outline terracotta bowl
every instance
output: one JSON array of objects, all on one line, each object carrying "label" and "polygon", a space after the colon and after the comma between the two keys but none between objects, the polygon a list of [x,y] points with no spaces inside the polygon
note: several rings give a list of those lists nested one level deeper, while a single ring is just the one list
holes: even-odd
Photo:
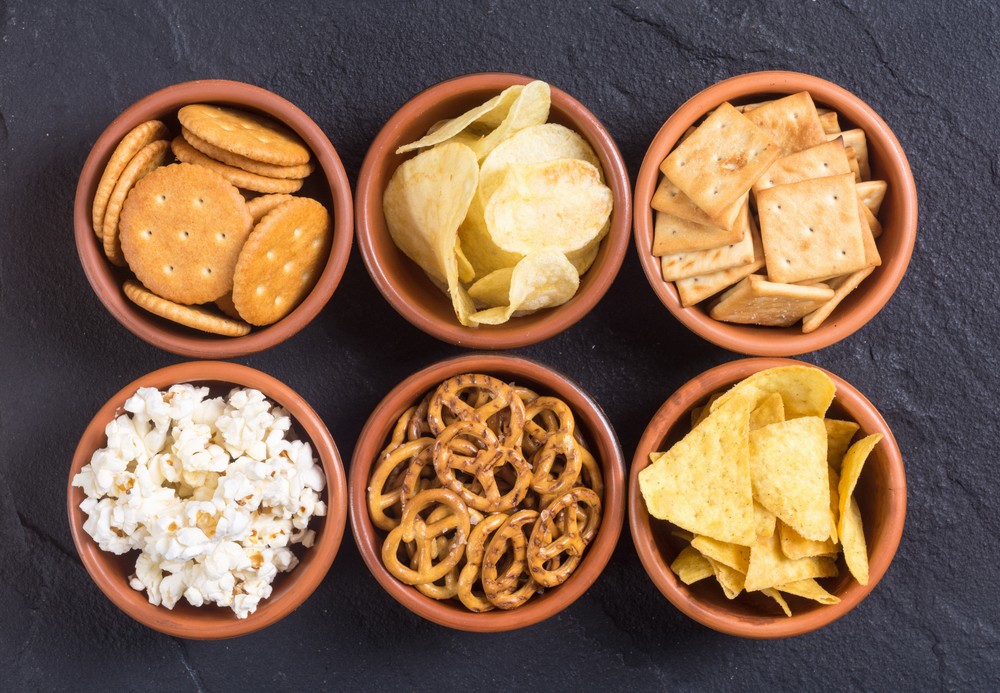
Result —
[{"label": "terracotta bowl", "polygon": [[567,304],[510,320],[502,325],[464,328],[454,315],[450,299],[429,280],[423,271],[397,248],[387,230],[382,203],[384,190],[399,164],[416,154],[397,155],[394,150],[423,136],[431,125],[441,119],[452,118],[484,102],[513,85],[533,81],[528,77],[513,74],[483,73],[454,78],[433,86],[413,98],[391,117],[372,144],[363,162],[357,188],[357,218],[358,242],[368,271],[381,292],[399,314],[423,331],[451,344],[478,349],[509,349],[540,342],[572,326],[595,306],[614,280],[626,252],[631,226],[631,195],[629,179],[621,156],[610,134],[589,110],[566,93],[552,86],[549,120],[575,130],[591,144],[601,161],[607,183],[615,197],[610,229],[591,268],[581,278],[577,293]]},{"label": "terracotta bowl", "polygon": [[[712,343],[737,352],[763,356],[791,356],[821,349],[849,336],[873,318],[889,299],[905,273],[914,246],[917,224],[917,199],[914,179],[904,152],[889,127],[869,106],[845,89],[817,77],[791,72],[759,72],[730,78],[703,90],[685,103],[663,125],[653,140],[642,163],[635,189],[635,240],[642,266],[653,289],[674,316],[694,332]],[[878,216],[884,230],[877,243],[883,263],[850,294],[842,302],[819,328],[809,334],[803,334],[801,323],[785,328],[734,324],[713,320],[707,313],[708,299],[688,308],[682,306],[674,284],[663,280],[659,259],[651,254],[654,231],[654,210],[649,206],[660,177],[659,166],[688,127],[724,101],[740,105],[797,93],[804,90],[810,92],[817,106],[837,110],[842,130],[858,127],[865,130],[873,180],[887,180],[888,188]]]},{"label": "terracotta bowl", "polygon": [[869,556],[870,572],[868,585],[862,586],[850,574],[841,555],[838,559],[839,577],[820,580],[825,589],[842,600],[837,604],[828,606],[790,595],[785,595],[794,616],[786,617],[774,601],[760,593],[742,593],[734,600],[728,600],[714,579],[705,579],[689,586],[682,583],[669,567],[687,542],[671,535],[675,525],[649,516],[638,482],[638,473],[649,465],[649,453],[666,450],[691,430],[690,413],[693,408],[706,403],[711,393],[726,388],[761,370],[784,365],[807,365],[792,359],[752,358],[723,364],[696,377],[671,396],[656,413],[640,439],[632,464],[629,483],[629,523],[637,551],[649,576],[667,599],[688,616],[717,631],[749,638],[780,638],[806,633],[831,623],[851,610],[876,586],[888,568],[899,543],[905,519],[906,503],[905,474],[901,454],[889,427],[874,406],[861,393],[841,378],[827,371],[838,391],[827,417],[854,421],[860,425],[855,441],[876,432],[885,435],[866,462],[854,492],[861,512]]},{"label": "terracotta bowl", "polygon": [[[350,471],[351,521],[355,538],[364,560],[377,580],[392,597],[415,613],[438,624],[461,630],[479,632],[499,632],[525,627],[555,615],[582,595],[597,578],[609,560],[619,537],[624,516],[624,463],[621,448],[612,425],[598,404],[576,383],[566,376],[537,361],[505,354],[470,354],[442,361],[415,373],[392,390],[376,408],[366,423],[355,448]],[[605,488],[602,522],[597,536],[587,548],[584,559],[567,581],[557,587],[537,593],[522,606],[508,611],[495,610],[483,613],[471,613],[457,600],[438,601],[425,596],[412,587],[397,580],[382,564],[381,551],[386,534],[371,523],[367,506],[367,488],[374,462],[387,443],[395,423],[406,409],[418,403],[424,395],[449,377],[465,373],[482,373],[531,388],[537,392],[562,398],[573,411],[576,424],[602,468]]]},{"label": "terracotta bowl", "polygon": [[[164,350],[193,358],[233,358],[261,351],[288,339],[312,320],[331,297],[342,276],[349,257],[353,234],[353,205],[348,179],[335,149],[321,129],[301,110],[276,94],[248,84],[221,80],[201,80],[174,85],[155,92],[132,105],[111,123],[94,144],[81,173],[74,202],[74,223],[77,248],[86,276],[100,300],[118,321],[137,336]],[[124,280],[135,277],[128,268],[119,268],[108,261],[93,230],[92,211],[94,195],[107,163],[120,140],[135,126],[151,119],[159,119],[167,125],[173,137],[181,133],[176,113],[182,106],[195,103],[209,103],[240,108],[268,115],[286,124],[299,134],[313,153],[316,168],[297,195],[314,197],[327,206],[334,224],[334,237],[329,259],[315,287],[293,312],[273,325],[255,328],[244,337],[225,337],[195,330],[159,317],[139,307],[127,298],[122,288]]]},{"label": "terracotta bowl", "polygon": [[[288,386],[257,370],[234,363],[199,361],[172,365],[145,375],[121,390],[104,405],[86,428],[76,450],[70,471],[67,498],[70,529],[78,552],[86,569],[105,595],[124,612],[144,625],[166,634],[190,639],[209,640],[229,638],[251,633],[275,623],[300,606],[323,580],[339,548],[346,524],[347,508],[347,485],[340,454],[324,423],[309,405]],[[72,480],[91,459],[94,452],[107,444],[105,425],[124,412],[123,404],[140,387],[166,388],[179,382],[211,387],[213,396],[224,396],[235,386],[253,387],[290,412],[297,437],[311,444],[314,456],[321,464],[328,484],[321,496],[329,508],[326,517],[312,517],[309,527],[316,531],[315,543],[309,550],[298,545],[294,550],[301,561],[291,572],[279,574],[274,580],[272,595],[261,602],[255,613],[240,621],[231,609],[209,605],[194,607],[182,598],[172,610],[149,604],[145,592],[134,591],[128,584],[128,577],[134,573],[137,550],[121,556],[102,550],[82,528],[87,516],[78,508],[85,497],[82,489],[72,486]]]}]

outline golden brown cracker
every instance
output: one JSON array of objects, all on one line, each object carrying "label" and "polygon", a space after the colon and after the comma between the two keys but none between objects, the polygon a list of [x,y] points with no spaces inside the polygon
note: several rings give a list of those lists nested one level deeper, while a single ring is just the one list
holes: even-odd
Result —
[{"label": "golden brown cracker", "polygon": [[193,104],[181,108],[177,115],[181,125],[209,144],[257,161],[284,166],[307,164],[311,156],[309,150],[299,136],[288,127],[270,118],[240,110],[203,104]]},{"label": "golden brown cracker", "polygon": [[744,109],[745,116],[777,143],[785,156],[823,143],[827,139],[811,96],[808,92],[803,91],[763,105],[748,112]]},{"label": "golden brown cracker", "polygon": [[842,140],[838,138],[778,159],[751,187],[755,196],[762,190],[776,186],[817,178],[848,173],[852,171],[844,149]]},{"label": "golden brown cracker", "polygon": [[753,216],[749,214],[749,221],[754,257],[753,262],[747,265],[714,272],[676,281],[676,287],[683,306],[688,307],[701,301],[753,274],[765,266],[765,259],[763,249]]},{"label": "golden brown cracker", "polygon": [[284,166],[265,163],[251,159],[215,146],[199,137],[183,126],[181,133],[184,139],[194,148],[209,157],[227,165],[239,168],[252,173],[269,178],[290,179],[303,179],[310,175],[314,169],[313,164],[309,163],[293,166]]},{"label": "golden brown cracker", "polygon": [[215,305],[224,313],[233,319],[242,320],[242,319],[232,300],[232,292],[230,291],[214,301]]},{"label": "golden brown cracker", "polygon": [[711,249],[665,255],[661,257],[661,271],[665,281],[674,281],[698,276],[736,267],[748,265],[754,262],[753,238],[749,231],[748,211],[749,203],[745,203],[734,229],[739,229],[742,239],[738,242]]},{"label": "golden brown cracker", "polygon": [[242,336],[248,334],[251,328],[247,323],[218,315],[200,306],[181,305],[164,299],[149,291],[133,280],[127,280],[124,285],[124,291],[128,298],[144,309],[166,319],[203,331],[226,336]]},{"label": "golden brown cracker", "polygon": [[712,225],[704,225],[661,212],[655,213],[654,237],[652,251],[653,256],[659,256],[717,248],[721,246],[736,243],[742,240],[745,229],[737,224],[730,230]]},{"label": "golden brown cracker", "polygon": [[213,301],[232,289],[233,274],[240,251],[252,228],[252,220],[243,198],[235,187],[215,172],[199,166],[182,163],[158,168],[138,182],[128,197],[121,214],[121,243],[126,260],[142,284],[158,295],[176,303],[193,304]]},{"label": "golden brown cracker", "polygon": [[119,237],[119,218],[121,210],[129,192],[140,179],[157,168],[163,165],[168,155],[169,149],[167,140],[158,140],[146,145],[135,155],[118,177],[114,190],[107,203],[102,226],[102,238],[105,255],[115,265],[122,266],[126,264]]},{"label": "golden brown cracker", "polygon": [[332,226],[329,214],[322,204],[309,198],[296,198],[277,207],[262,219],[248,239],[239,257],[234,276],[233,301],[241,316],[253,325],[266,325],[275,322],[291,312],[312,289],[325,266],[332,238]]},{"label": "golden brown cracker", "polygon": [[171,147],[176,157],[182,162],[201,166],[214,171],[239,188],[265,193],[290,193],[295,192],[301,188],[303,181],[299,179],[289,179],[271,178],[252,173],[243,169],[228,165],[207,156],[190,145],[182,136],[178,136],[171,143]]},{"label": "golden brown cracker", "polygon": [[138,125],[123,138],[114,151],[102,175],[94,198],[92,210],[93,229],[98,238],[103,238],[102,227],[107,205],[121,174],[135,155],[145,146],[155,141],[168,138],[169,133],[167,128],[161,121],[151,120]]},{"label": "golden brown cracker", "polygon": [[837,281],[833,287],[834,295],[831,299],[814,311],[803,317],[803,333],[810,333],[816,330],[826,319],[846,296],[852,291],[868,276],[874,271],[874,266],[847,275],[842,281]]},{"label": "golden brown cracker", "polygon": [[295,199],[295,197],[289,194],[267,194],[251,199],[247,201],[247,206],[255,225],[259,222],[265,215],[278,206],[288,201]]},{"label": "golden brown cracker", "polygon": [[751,324],[787,327],[797,322],[800,318],[817,309],[833,297],[834,291],[828,288],[800,286],[770,282],[760,275],[750,275],[721,296],[719,300],[710,310],[710,315],[713,319],[743,324]]}]

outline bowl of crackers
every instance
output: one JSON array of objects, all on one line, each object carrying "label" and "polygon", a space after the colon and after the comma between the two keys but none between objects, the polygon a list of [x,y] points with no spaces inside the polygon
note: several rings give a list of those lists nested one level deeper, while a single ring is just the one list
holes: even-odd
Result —
[{"label": "bowl of crackers", "polygon": [[142,624],[171,636],[194,639],[224,639],[251,633],[275,623],[303,604],[323,580],[339,549],[347,519],[347,482],[339,452],[325,424],[305,400],[288,386],[255,369],[229,362],[193,361],[169,366],[142,376],[109,399],[84,430],[70,468],[67,497],[70,530],[82,563],[98,587],[117,607]]},{"label": "bowl of crackers", "polygon": [[454,357],[418,371],[389,392],[369,418],[356,445],[350,468],[351,523],[360,552],[375,578],[394,599],[423,618],[458,630],[499,633],[535,624],[558,613],[582,595],[599,576],[614,550],[624,518],[624,460],[614,429],[597,403],[574,381],[540,362],[512,355],[485,353]]},{"label": "bowl of crackers", "polygon": [[849,336],[873,318],[894,292],[908,266],[915,240],[917,220],[917,196],[912,172],[901,146],[887,124],[857,96],[823,79],[793,72],[760,72],[729,78],[693,96],[665,122],[647,151],[635,186],[635,235],[641,263],[652,288],[674,316],[701,337],[730,350],[760,356],[791,356],[823,348]]},{"label": "bowl of crackers", "polygon": [[719,632],[750,638],[780,638],[810,632],[843,616],[869,594],[888,569],[900,541],[906,512],[906,480],[901,454],[888,425],[870,401],[843,379],[818,367],[788,359],[752,358],[723,364],[696,377],[671,396],[656,413],[639,441],[630,473],[629,522],[636,549],[647,572],[662,594],[686,615]]},{"label": "bowl of crackers", "polygon": [[331,296],[346,267],[353,236],[353,208],[349,182],[334,147],[313,120],[289,101],[258,87],[233,81],[205,80],[173,85],[147,96],[118,116],[96,141],[81,172],[74,205],[74,225],[78,253],[89,282],[104,305],[127,329],[151,344],[177,354],[200,358],[232,358],[264,350],[294,335],[319,313]]},{"label": "bowl of crackers", "polygon": [[631,229],[631,190],[623,160],[610,134],[584,105],[552,85],[515,74],[483,73],[449,79],[415,96],[390,118],[372,144],[363,163],[357,187],[357,239],[370,276],[396,311],[416,327],[446,342],[478,349],[507,349],[537,343],[568,328],[584,316],[607,291],[623,261]]}]

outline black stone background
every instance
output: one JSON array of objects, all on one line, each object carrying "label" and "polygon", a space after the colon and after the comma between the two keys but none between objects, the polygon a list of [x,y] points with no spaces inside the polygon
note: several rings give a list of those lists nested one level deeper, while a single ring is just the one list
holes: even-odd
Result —
[{"label": "black stone background", "polygon": [[[992,2],[908,3],[719,0],[682,2],[240,2],[208,3],[0,1],[0,647],[0,690],[146,690],[499,689],[846,690],[991,690],[1000,677],[998,585],[997,406],[1000,321],[997,317],[1000,20]],[[263,631],[231,641],[199,642],[166,637],[132,621],[99,592],[81,564],[70,537],[64,504],[68,468],[79,436],[97,409],[117,390],[144,373],[185,359],[149,346],[119,325],[96,299],[79,264],[73,237],[72,204],[78,175],[95,139],[120,111],[158,88],[198,78],[228,78],[256,84],[293,101],[320,125],[340,152],[353,187],[366,149],[384,122],[412,95],[448,77],[479,71],[511,71],[549,81],[588,105],[616,139],[634,183],[646,147],[667,116],[698,91],[728,76],[765,69],[795,70],[826,78],[861,96],[893,128],[910,160],[919,193],[919,230],[910,268],[890,302],[866,327],[837,345],[802,357],[853,382],[882,411],[902,449],[908,476],[908,517],[896,560],[872,594],[844,618],[817,632],[781,641],[750,641],[718,634],[683,616],[660,595],[641,567],[626,526],[611,562],[586,595],[548,622],[508,634],[470,635],[424,622],[393,601],[367,572],[349,531],[325,581],[297,612]],[[302,333],[264,353],[236,360],[280,378],[302,394],[325,419],[346,461],[368,414],[387,391],[415,369],[462,351],[423,334],[396,314],[371,283],[355,245],[344,279],[323,312]],[[563,334],[518,352],[549,362],[579,380],[607,410],[629,461],[643,429],[660,404],[690,377],[738,357],[687,332],[657,300],[642,272],[632,245],[614,285],[592,313]]]}]

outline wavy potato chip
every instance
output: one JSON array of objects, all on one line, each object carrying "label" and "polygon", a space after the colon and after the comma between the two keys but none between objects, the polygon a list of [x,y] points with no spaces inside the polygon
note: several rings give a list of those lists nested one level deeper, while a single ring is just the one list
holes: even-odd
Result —
[{"label": "wavy potato chip", "polygon": [[[551,251],[542,251],[524,257],[510,273],[507,297],[505,302],[470,316],[473,322],[495,325],[505,322],[516,313],[523,314],[545,308],[561,305],[573,297],[579,285],[579,276],[573,266],[562,253]],[[502,295],[502,283],[506,276],[506,270],[500,270],[479,281],[488,283],[488,289],[477,290],[478,283],[470,288],[470,295],[476,298],[489,296],[494,299]]]},{"label": "wavy potato chip", "polygon": [[487,135],[472,147],[479,161],[483,160],[490,152],[502,142],[524,128],[544,123],[547,121],[551,103],[550,87],[546,82],[534,81],[526,85],[514,100],[502,121]]},{"label": "wavy potato chip", "polygon": [[[440,144],[459,134],[469,126],[479,120],[487,117],[492,111],[501,109],[505,106],[509,110],[510,104],[514,102],[524,89],[523,85],[515,85],[505,90],[483,104],[453,119],[444,122],[439,121],[432,126],[431,132],[415,142],[397,148],[396,154],[401,154],[411,151]],[[504,111],[504,118],[508,113]]]},{"label": "wavy potato chip", "polygon": [[545,249],[566,253],[582,249],[598,237],[610,217],[613,201],[612,191],[601,182],[599,173],[595,167],[583,161],[571,159],[559,159],[538,164],[509,165],[503,182],[490,199],[484,211],[486,226],[494,242],[504,250],[526,254]]}]

